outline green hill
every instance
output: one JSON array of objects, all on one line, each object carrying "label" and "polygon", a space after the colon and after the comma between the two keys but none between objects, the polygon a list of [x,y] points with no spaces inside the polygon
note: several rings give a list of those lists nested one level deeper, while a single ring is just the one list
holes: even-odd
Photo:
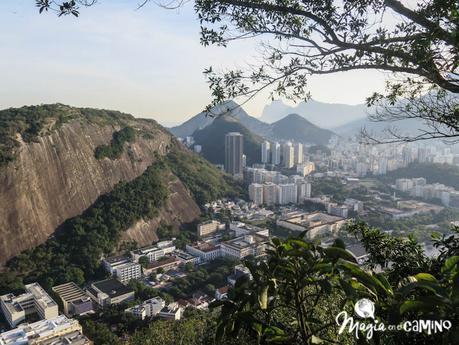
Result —
[{"label": "green hill", "polygon": [[263,142],[263,138],[253,133],[241,124],[238,120],[233,117],[228,115],[224,115],[217,118],[209,125],[201,130],[197,130],[193,135],[195,143],[202,146],[202,154],[206,159],[215,164],[224,164],[224,155],[225,135],[230,132],[240,132],[244,137],[244,153],[247,157],[247,164],[250,165],[260,161],[261,143]]},{"label": "green hill", "polygon": [[271,138],[278,140],[291,140],[304,143],[308,143],[322,145],[326,145],[333,135],[333,132],[319,127],[313,124],[304,118],[297,114],[291,114],[272,124],[271,131]]}]

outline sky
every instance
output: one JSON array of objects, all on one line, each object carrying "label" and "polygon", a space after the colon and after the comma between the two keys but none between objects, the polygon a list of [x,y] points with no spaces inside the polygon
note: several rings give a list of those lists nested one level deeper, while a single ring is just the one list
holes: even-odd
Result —
[{"label": "sky", "polygon": [[[39,15],[34,0],[0,0],[0,109],[27,105],[58,102],[70,105],[120,110],[138,117],[153,118],[165,125],[180,123],[201,111],[212,100],[203,72],[209,66],[222,70],[241,67],[257,58],[257,41],[249,40],[234,42],[227,47],[204,47],[200,45],[200,26],[191,4],[179,10],[167,10],[152,4],[137,10],[138,0],[100,0],[96,6],[88,9],[82,8],[79,18],[68,16],[59,18],[53,13]],[[385,75],[376,71],[357,71],[310,78],[309,90],[315,100],[331,103],[360,104],[374,91],[383,90]],[[269,103],[268,95],[264,93],[243,107],[252,116],[260,116],[265,105]]]}]

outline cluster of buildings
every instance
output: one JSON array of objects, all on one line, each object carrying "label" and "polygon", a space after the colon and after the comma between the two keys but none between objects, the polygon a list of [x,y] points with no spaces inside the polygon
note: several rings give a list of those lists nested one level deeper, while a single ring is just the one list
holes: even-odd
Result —
[{"label": "cluster of buildings", "polygon": [[311,184],[302,176],[298,175],[286,176],[277,171],[270,171],[263,168],[246,168],[244,178],[249,184],[249,196],[251,201],[256,205],[283,205],[293,203],[301,203],[307,198],[311,198]]},{"label": "cluster of buildings", "polygon": [[[67,300],[73,300],[66,305],[64,301],[64,313],[67,315],[59,315],[58,305],[42,287],[37,283],[34,283],[25,285],[25,292],[17,296],[11,293],[0,296],[0,302],[2,314],[12,330],[0,333],[0,345],[21,345],[25,344],[46,345],[71,345],[69,344],[81,345],[90,344],[90,341],[84,336],[81,326],[77,320],[67,318],[71,311],[75,314],[84,314],[83,311],[78,309],[78,298],[81,303],[85,303],[84,298],[80,298],[67,296]],[[28,323],[29,319],[36,319],[37,317],[39,321]],[[90,302],[90,310],[92,310],[92,302]],[[86,312],[90,311],[85,309]]]},{"label": "cluster of buildings", "polygon": [[296,165],[302,164],[304,160],[303,147],[303,143],[298,143],[286,142],[282,144],[278,142],[274,142],[264,141],[261,147],[261,162],[264,164],[271,164],[275,166],[282,164],[284,167],[289,169],[294,167]]},{"label": "cluster of buildings", "polygon": [[332,148],[330,155],[321,154],[311,155],[311,159],[317,164],[332,170],[344,171],[353,176],[362,177],[369,174],[376,175],[384,175],[391,171],[405,167],[414,162],[427,163],[446,163],[455,165],[459,165],[459,154],[453,154],[450,147],[443,147],[432,145],[426,146],[410,143],[404,144],[364,145],[356,141],[341,141]]},{"label": "cluster of buildings", "polygon": [[232,222],[229,227],[232,238],[223,242],[215,231],[207,233],[207,237],[186,246],[186,251],[190,254],[199,258],[201,262],[208,262],[220,257],[228,257],[239,260],[249,256],[256,257],[262,257],[265,253],[269,240],[269,230],[239,222]]},{"label": "cluster of buildings", "polygon": [[395,186],[397,190],[408,193],[412,196],[425,199],[426,200],[437,199],[441,200],[443,206],[459,208],[459,191],[456,191],[453,187],[449,187],[439,183],[427,184],[426,179],[421,177],[419,178],[414,178],[410,179],[406,178],[398,179],[397,178]]}]

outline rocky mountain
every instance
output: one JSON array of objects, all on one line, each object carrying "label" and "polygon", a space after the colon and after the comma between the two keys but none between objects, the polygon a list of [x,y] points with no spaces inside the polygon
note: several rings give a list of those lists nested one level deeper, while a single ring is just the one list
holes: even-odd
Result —
[{"label": "rocky mountain", "polygon": [[[297,114],[288,113],[279,117],[279,120],[269,124],[249,115],[236,103],[231,100],[215,108],[211,112],[212,116],[201,113],[193,117],[181,125],[169,129],[169,131],[178,137],[194,136],[199,135],[198,139],[195,138],[196,144],[202,145],[204,157],[208,158],[212,162],[218,164],[223,163],[223,150],[218,152],[216,147],[207,146],[217,140],[215,133],[223,136],[230,131],[238,131],[246,133],[248,137],[257,138],[254,140],[250,140],[247,147],[256,147],[256,145],[251,145],[251,141],[260,142],[261,138],[269,140],[293,140],[306,143],[319,144],[326,144],[333,133],[329,130],[325,130],[305,119]],[[249,165],[251,161],[257,162],[259,151],[255,154],[248,152]],[[216,120],[218,125],[212,126]],[[222,117],[224,121],[218,122]],[[286,110],[291,109],[286,106]],[[272,104],[281,104],[272,102]]]},{"label": "rocky mountain", "polygon": [[247,128],[236,118],[229,114],[225,114],[214,119],[212,123],[205,128],[195,131],[193,135],[196,144],[202,145],[202,154],[206,159],[215,164],[224,164],[224,155],[225,135],[230,132],[240,132],[244,137],[244,152],[247,157],[247,164],[250,165],[260,161],[261,144],[264,139]]},{"label": "rocky mountain", "polygon": [[278,121],[273,123],[271,126],[270,138],[276,140],[289,140],[306,143],[322,145],[326,145],[334,134],[331,130],[323,129],[313,124],[298,114],[290,114]]},{"label": "rocky mountain", "polygon": [[269,125],[247,114],[242,107],[233,101],[228,101],[215,107],[208,113],[202,112],[194,116],[182,124],[171,128],[168,130],[177,137],[183,138],[187,136],[191,136],[195,132],[208,126],[217,118],[222,115],[229,115],[236,119],[245,127],[257,135],[264,136],[269,132]]},{"label": "rocky mountain", "polygon": [[366,118],[368,110],[367,106],[364,104],[355,105],[335,104],[319,102],[312,99],[306,102],[302,102],[293,107],[286,104],[280,100],[274,101],[264,107],[263,114],[259,120],[269,123],[275,122],[283,118],[289,114],[295,113],[303,117],[317,126],[329,129],[343,125],[353,121]]},{"label": "rocky mountain", "polygon": [[[136,213],[125,223],[130,225],[122,234],[122,240],[136,240],[140,246],[148,244],[157,239],[155,231],[161,222],[178,227],[182,224],[191,222],[199,216],[200,210],[197,201],[216,196],[221,191],[230,191],[231,187],[222,174],[208,163],[190,152],[180,144],[164,129],[154,121],[139,119],[120,112],[71,107],[58,104],[0,110],[0,264],[25,250],[30,249],[44,242],[66,223],[68,219],[89,211],[94,203],[120,186],[126,194],[130,183],[146,173],[147,169],[161,163],[162,176],[166,199],[154,213]],[[106,207],[116,197],[106,198],[110,201],[101,202]],[[111,227],[110,223],[101,226]],[[217,192],[211,188],[220,188]]]}]

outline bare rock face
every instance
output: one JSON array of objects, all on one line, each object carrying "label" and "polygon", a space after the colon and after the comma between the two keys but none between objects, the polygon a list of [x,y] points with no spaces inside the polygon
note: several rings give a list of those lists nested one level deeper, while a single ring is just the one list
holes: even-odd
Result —
[{"label": "bare rock face", "polygon": [[[139,135],[135,142],[127,144],[120,158],[113,160],[105,158],[97,161],[93,153],[97,146],[109,143],[115,130],[121,129],[113,125],[100,125],[81,119],[75,119],[63,125],[48,135],[37,138],[37,142],[27,143],[21,142],[16,160],[5,167],[0,168],[0,264],[23,251],[45,242],[65,220],[80,214],[92,204],[101,195],[110,191],[119,181],[130,181],[143,173],[155,161],[155,154],[165,155],[171,142],[171,136],[154,122],[143,120],[135,120],[135,128],[149,131],[148,138]],[[177,180],[170,188],[172,193],[165,208],[160,213],[158,219],[148,221],[148,226],[139,224],[125,234],[126,238],[137,240],[141,243],[149,243],[155,239],[154,228],[162,220],[173,223],[187,222],[199,215],[199,209],[181,182]]]}]

